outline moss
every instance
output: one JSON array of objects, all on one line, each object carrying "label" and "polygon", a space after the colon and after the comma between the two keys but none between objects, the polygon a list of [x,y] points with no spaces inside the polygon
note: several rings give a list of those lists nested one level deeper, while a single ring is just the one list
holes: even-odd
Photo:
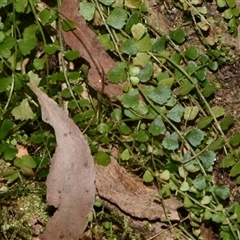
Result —
[{"label": "moss", "polygon": [[17,199],[15,207],[11,202],[11,207],[6,206],[2,207],[2,215],[1,234],[4,239],[24,239],[29,240],[33,238],[33,236],[43,231],[43,227],[49,219],[46,210],[47,207],[42,198],[38,195],[34,193],[29,194],[21,197]]}]

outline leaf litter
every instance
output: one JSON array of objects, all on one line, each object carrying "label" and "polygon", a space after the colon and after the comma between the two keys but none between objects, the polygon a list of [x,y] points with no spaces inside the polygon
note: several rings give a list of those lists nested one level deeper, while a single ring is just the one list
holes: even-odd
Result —
[{"label": "leaf litter", "polygon": [[[127,172],[125,168],[120,166],[116,160],[113,157],[110,164],[106,167],[96,165],[96,185],[99,196],[112,203],[118,206],[118,207],[122,212],[126,213],[134,218],[143,219],[154,220],[158,220],[165,217],[164,209],[161,205],[161,200],[158,196],[158,191],[157,187],[153,186],[150,187],[143,184],[143,181]],[[178,214],[176,210],[182,206],[181,202],[180,202],[173,197],[164,200],[166,206],[169,213],[169,219],[171,220],[180,221]]]},{"label": "leaf litter", "polygon": [[78,12],[79,5],[79,1],[74,0],[70,2],[67,0],[63,0],[60,11],[62,16],[66,19],[70,19],[74,20],[76,24],[76,28],[74,30],[66,32],[64,31],[62,32],[64,40],[69,46],[72,49],[78,50],[83,58],[89,62],[90,68],[88,74],[88,80],[91,87],[97,91],[102,92],[104,87],[104,92],[110,97],[114,97],[119,94],[122,94],[123,84],[119,83],[119,84],[106,83],[103,78],[110,69],[114,67],[116,63],[114,61],[106,52],[103,47],[97,39],[94,33],[88,26],[85,20]]},{"label": "leaf litter", "polygon": [[43,121],[50,124],[54,128],[57,144],[56,150],[51,160],[51,164],[50,171],[47,178],[47,203],[55,207],[56,211],[48,223],[44,232],[40,239],[45,240],[53,239],[56,240],[61,239],[70,240],[78,239],[79,237],[84,231],[87,225],[87,215],[91,212],[95,197],[95,172],[93,159],[91,155],[89,147],[82,133],[76,125],[57,104],[57,103],[31,83],[28,83],[29,86],[33,92],[37,95],[39,103],[41,107]]}]

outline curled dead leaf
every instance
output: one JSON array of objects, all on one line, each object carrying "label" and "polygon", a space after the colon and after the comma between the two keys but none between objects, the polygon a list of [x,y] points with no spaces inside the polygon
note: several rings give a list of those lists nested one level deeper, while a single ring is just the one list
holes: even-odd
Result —
[{"label": "curled dead leaf", "polygon": [[[111,163],[105,167],[98,165],[95,166],[96,172],[96,185],[97,191],[100,197],[108,201],[116,206],[124,213],[134,218],[141,219],[146,219],[151,221],[158,220],[162,218],[166,218],[165,213],[163,206],[159,197],[157,197],[158,193],[158,189],[154,186],[151,187],[144,185],[142,181],[138,178],[128,173],[126,169],[119,165],[117,161],[113,158],[111,158]],[[164,200],[165,209],[169,214],[168,219],[176,221],[180,220],[177,209],[181,207],[182,203],[175,198],[173,197]]]},{"label": "curled dead leaf", "polygon": [[70,19],[76,23],[76,27],[74,30],[62,33],[65,41],[73,50],[78,50],[83,58],[88,61],[90,65],[90,69],[88,75],[89,85],[97,91],[102,92],[103,88],[103,84],[105,84],[104,89],[104,93],[110,97],[114,97],[119,94],[122,94],[123,84],[116,84],[108,83],[106,84],[103,78],[110,69],[115,66],[115,62],[107,53],[104,49],[100,42],[96,38],[95,33],[89,28],[84,18],[80,15],[78,11],[79,5],[79,1],[75,0],[70,1],[66,0],[62,0],[62,3],[60,11],[61,14],[64,19]]},{"label": "curled dead leaf", "polygon": [[83,135],[77,126],[55,102],[30,82],[29,86],[33,92],[37,95],[39,103],[41,107],[43,121],[50,124],[54,128],[57,144],[56,150],[51,161],[50,171],[47,178],[47,203],[53,206],[57,209],[47,225],[44,234],[39,238],[42,240],[49,240],[51,239],[58,240],[62,239],[67,240],[77,240],[84,231],[87,225],[87,216],[92,209],[95,197],[95,187],[94,183],[95,179],[95,175],[94,164],[89,147]]}]

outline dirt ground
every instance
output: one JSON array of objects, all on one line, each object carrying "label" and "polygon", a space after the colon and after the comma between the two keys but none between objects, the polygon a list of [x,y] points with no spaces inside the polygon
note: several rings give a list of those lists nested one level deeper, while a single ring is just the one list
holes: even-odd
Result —
[{"label": "dirt ground", "polygon": [[[225,108],[227,114],[234,116],[235,121],[233,126],[230,130],[227,136],[230,137],[240,131],[240,102],[239,98],[240,84],[239,80],[240,76],[240,63],[235,63],[237,64],[223,66],[220,70],[218,76],[218,80],[220,84],[221,88],[217,92],[215,98],[213,102]],[[230,188],[232,195],[232,197],[235,201],[240,202],[240,187],[236,184],[235,180],[230,177],[228,172],[221,168],[219,166],[221,159],[219,159],[219,163],[216,165],[214,175],[215,175],[216,183],[220,185],[223,184],[227,184]]]},{"label": "dirt ground", "polygon": [[[227,135],[228,139],[235,134],[240,132],[240,100],[239,96],[240,88],[240,64],[237,59],[234,63],[225,64],[221,65],[216,73],[211,76],[217,86],[217,90],[211,104],[221,106],[225,109],[227,115],[232,115],[234,118],[234,123]],[[219,39],[223,40],[223,45],[232,49],[232,54],[238,59],[240,51],[238,50],[239,40],[234,38],[229,32],[223,18],[223,12],[218,8],[215,0],[211,1],[204,1],[204,5],[207,7],[208,11],[207,17],[213,17],[215,21],[212,27],[221,29]],[[152,10],[158,17],[158,22],[160,25],[164,21],[165,30],[173,29],[177,26],[184,26],[185,13],[176,8],[170,3],[166,4],[165,1],[163,4],[152,6]],[[240,188],[236,183],[235,179],[230,177],[229,172],[220,167],[221,160],[222,160],[220,155],[215,165],[213,174],[215,183],[218,185],[226,184],[230,189],[232,201],[240,202]],[[220,238],[218,233],[214,227],[210,225],[202,225],[201,228],[202,236],[207,240],[216,240]],[[199,48],[202,49],[203,45],[199,40],[198,33],[193,29],[191,23],[190,26],[185,27],[185,29],[191,37],[189,39],[189,45],[196,45],[197,41],[199,44]],[[160,8],[163,16],[159,17],[158,8]]]}]

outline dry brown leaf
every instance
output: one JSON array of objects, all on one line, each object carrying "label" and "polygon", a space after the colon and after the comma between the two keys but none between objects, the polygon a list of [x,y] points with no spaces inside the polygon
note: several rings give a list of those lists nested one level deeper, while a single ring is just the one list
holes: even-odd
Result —
[{"label": "dry brown leaf", "polygon": [[[178,214],[178,208],[182,207],[182,203],[173,197],[164,200],[164,205],[157,196],[158,194],[158,189],[154,186],[151,187],[144,185],[143,181],[127,172],[127,170],[119,165],[113,156],[109,165],[105,167],[97,165],[95,166],[96,172],[96,185],[97,191],[100,197],[105,200],[104,202],[104,206],[113,212],[120,212],[127,216],[129,225],[134,228],[138,232],[143,234],[146,239],[167,240],[173,240],[171,228],[166,229],[166,223],[161,223],[161,218],[165,219],[164,206],[168,215],[168,219],[174,221],[180,221],[180,218]],[[150,221],[150,225],[146,225],[146,220]],[[113,151],[113,155],[115,155],[115,148]],[[186,239],[183,236],[182,239]]]},{"label": "dry brown leaf", "polygon": [[[159,198],[157,198],[158,190],[155,186],[151,187],[145,186],[139,178],[135,177],[127,172],[125,168],[121,167],[113,157],[110,164],[105,167],[98,165],[95,166],[96,170],[96,186],[99,196],[113,204],[117,206],[124,213],[138,219],[157,220],[161,218],[166,218],[164,211],[163,206]],[[171,198],[164,200],[169,219],[179,221],[180,219],[178,215],[177,209],[182,206],[182,203],[172,196]]]},{"label": "dry brown leaf", "polygon": [[45,231],[40,238],[42,240],[58,240],[62,239],[67,240],[76,240],[84,231],[87,225],[87,215],[91,212],[95,197],[95,184],[94,186],[95,176],[94,164],[89,147],[78,127],[54,101],[32,84],[30,82],[28,85],[37,96],[41,108],[43,121],[50,124],[54,129],[57,143],[57,147],[54,155],[51,161],[50,171],[47,178],[47,203],[57,208],[53,216],[48,223]]},{"label": "dry brown leaf", "polygon": [[[76,23],[76,27],[74,30],[62,33],[65,41],[71,48],[80,52],[81,57],[88,61],[90,65],[90,69],[88,75],[89,85],[94,89],[100,92],[103,90],[102,84],[104,80],[103,78],[110,69],[115,66],[115,62],[113,60],[105,51],[103,47],[97,39],[94,33],[88,26],[84,18],[80,15],[78,11],[79,5],[79,0],[73,0],[70,1],[66,0],[62,0],[60,12],[63,18],[72,20]],[[104,87],[104,93],[111,97],[115,96],[122,93],[123,84],[115,84],[107,83]],[[103,69],[104,73],[101,73]]]},{"label": "dry brown leaf", "polygon": [[17,158],[21,158],[26,155],[28,155],[28,151],[26,147],[22,145],[18,144],[16,146],[18,150],[18,153],[16,155]]}]

